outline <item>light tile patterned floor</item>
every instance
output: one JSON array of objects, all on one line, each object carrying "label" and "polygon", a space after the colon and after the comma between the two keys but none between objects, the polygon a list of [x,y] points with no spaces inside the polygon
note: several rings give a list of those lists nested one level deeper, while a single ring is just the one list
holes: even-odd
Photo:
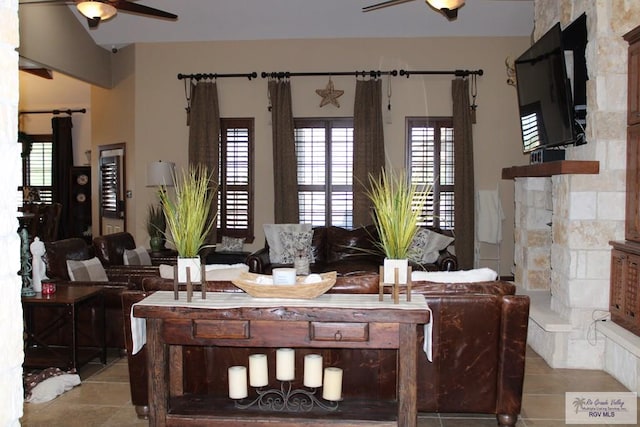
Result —
[{"label": "light tile patterned floor", "polygon": [[[81,370],[82,385],[73,389],[54,400],[43,404],[25,404],[22,426],[29,427],[68,427],[147,426],[147,421],[137,419],[134,409],[130,402],[127,365],[126,359],[111,354],[108,365],[104,367],[98,363],[91,363]],[[627,391],[625,387],[603,371],[552,369],[536,353],[529,349],[527,357],[522,411],[516,427],[557,427],[566,425],[564,421],[564,393],[568,391]],[[482,414],[419,414],[419,427],[488,427],[497,425],[495,416]]]}]

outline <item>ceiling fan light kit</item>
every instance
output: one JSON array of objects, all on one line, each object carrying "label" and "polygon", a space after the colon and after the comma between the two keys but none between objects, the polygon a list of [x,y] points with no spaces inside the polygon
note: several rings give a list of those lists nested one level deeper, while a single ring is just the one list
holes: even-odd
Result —
[{"label": "ceiling fan light kit", "polygon": [[428,5],[444,14],[447,18],[451,20],[457,18],[457,9],[461,7],[465,4],[465,0],[425,0]]},{"label": "ceiling fan light kit", "polygon": [[94,19],[98,18],[103,21],[111,18],[116,15],[117,11],[115,7],[110,4],[97,1],[83,1],[77,4],[77,8],[80,13],[89,19]]}]

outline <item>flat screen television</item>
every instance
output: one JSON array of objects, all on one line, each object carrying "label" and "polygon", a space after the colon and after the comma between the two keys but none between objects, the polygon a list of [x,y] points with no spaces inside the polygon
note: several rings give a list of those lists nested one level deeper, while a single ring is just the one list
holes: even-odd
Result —
[{"label": "flat screen television", "polygon": [[576,143],[580,130],[576,128],[575,111],[573,103],[571,82],[568,78],[561,26],[557,23],[518,58],[515,63],[520,120],[522,134],[523,150],[526,153],[545,148],[557,147]]}]

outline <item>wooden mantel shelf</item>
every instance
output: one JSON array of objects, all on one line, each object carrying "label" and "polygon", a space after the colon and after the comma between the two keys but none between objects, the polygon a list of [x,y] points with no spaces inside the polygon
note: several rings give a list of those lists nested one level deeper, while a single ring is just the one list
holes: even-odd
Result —
[{"label": "wooden mantel shelf", "polygon": [[599,161],[562,160],[522,166],[514,166],[502,169],[502,179],[514,179],[520,177],[549,177],[554,175],[569,174],[599,174]]}]

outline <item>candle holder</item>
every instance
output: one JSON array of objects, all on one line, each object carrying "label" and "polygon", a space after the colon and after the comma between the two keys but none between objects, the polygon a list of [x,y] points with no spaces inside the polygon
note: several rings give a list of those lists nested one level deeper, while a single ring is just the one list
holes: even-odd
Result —
[{"label": "candle holder", "polygon": [[251,401],[246,402],[248,399],[235,400],[235,407],[241,409],[248,409],[254,406],[261,410],[267,411],[284,412],[309,412],[316,406],[327,411],[336,411],[338,408],[338,402],[325,400],[316,396],[316,388],[292,389],[291,381],[281,381],[280,389],[263,389],[262,387],[256,388],[257,397]]}]

